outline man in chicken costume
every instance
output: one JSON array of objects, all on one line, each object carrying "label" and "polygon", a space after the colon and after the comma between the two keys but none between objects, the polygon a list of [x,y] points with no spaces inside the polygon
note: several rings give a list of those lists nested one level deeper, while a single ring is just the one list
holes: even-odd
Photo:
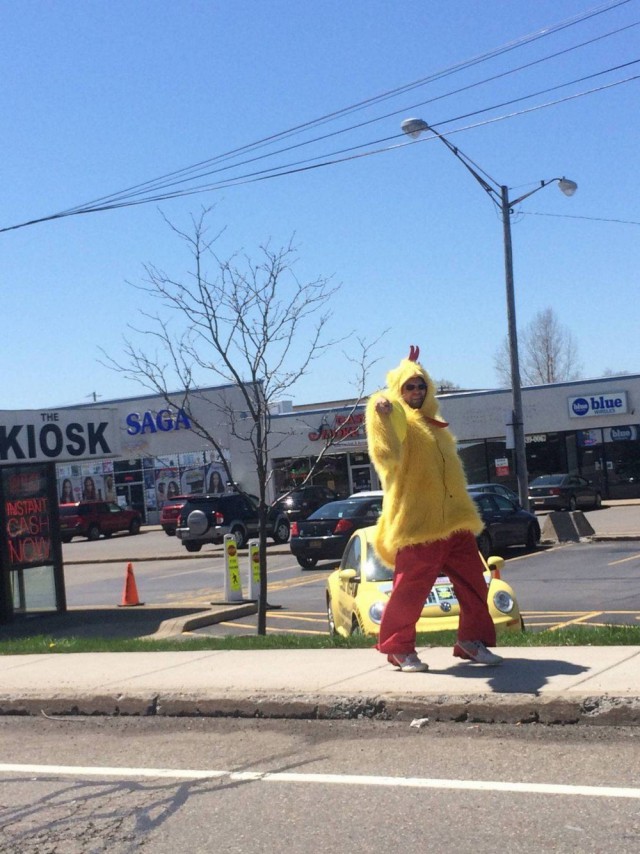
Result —
[{"label": "man in chicken costume", "polygon": [[428,595],[438,575],[449,575],[461,609],[457,641],[453,651],[454,656],[490,665],[500,664],[503,660],[486,648],[496,644],[495,627],[487,607],[487,587],[475,537],[484,528],[474,503],[467,493],[465,476],[457,452],[455,439],[440,415],[433,382],[426,371],[418,362],[419,348],[411,346],[410,355],[387,375],[387,388],[371,396],[367,404],[366,421],[369,453],[381,480],[384,491],[383,509],[376,528],[375,544],[379,557],[394,569],[393,589],[383,614],[377,649],[388,657],[389,662],[404,672],[427,671],[428,665],[419,659],[415,650],[416,624]]}]

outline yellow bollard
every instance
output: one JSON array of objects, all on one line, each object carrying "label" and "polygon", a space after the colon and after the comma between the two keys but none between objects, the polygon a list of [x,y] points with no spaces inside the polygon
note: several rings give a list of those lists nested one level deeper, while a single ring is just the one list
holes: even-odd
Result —
[{"label": "yellow bollard", "polygon": [[232,602],[243,601],[242,586],[240,576],[237,544],[235,538],[232,534],[225,534],[224,539],[225,573],[224,584],[224,599],[228,602]]},{"label": "yellow bollard", "polygon": [[259,600],[260,582],[259,544],[259,540],[250,540],[248,544],[249,563],[248,566],[248,596],[250,600],[255,601]]}]

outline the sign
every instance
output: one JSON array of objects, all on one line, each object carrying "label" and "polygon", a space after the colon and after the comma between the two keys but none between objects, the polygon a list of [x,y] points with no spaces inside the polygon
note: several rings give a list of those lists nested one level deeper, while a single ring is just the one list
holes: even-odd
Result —
[{"label": "the sign", "polygon": [[627,394],[626,390],[617,392],[588,394],[577,397],[568,398],[569,417],[576,418],[626,414],[628,411]]},{"label": "the sign", "polygon": [[52,518],[53,509],[51,505],[46,465],[5,468],[2,472],[3,511],[6,541],[7,569],[12,570],[51,564],[53,560],[52,531],[53,527]]},{"label": "the sign", "polygon": [[577,431],[578,443],[579,447],[592,447],[601,443],[601,432],[597,428],[596,430],[591,430]]},{"label": "the sign", "polygon": [[119,433],[117,421],[117,410],[113,409],[52,410],[0,411],[0,464],[10,464],[26,462],[57,462],[116,456],[119,451]]},{"label": "the sign", "polygon": [[624,441],[636,441],[638,437],[638,428],[635,426],[621,426],[619,427],[613,427],[608,430],[606,434],[607,440],[611,442]]},{"label": "the sign", "polygon": [[136,412],[130,413],[125,418],[127,433],[132,436],[148,433],[167,432],[183,429],[191,429],[191,422],[183,409],[178,409],[175,413],[168,409],[162,409],[156,412],[148,411],[141,414]]},{"label": "the sign", "polygon": [[498,458],[494,460],[496,475],[499,476],[509,476],[509,462],[508,458]]},{"label": "the sign", "polygon": [[320,424],[318,428],[309,432],[308,437],[310,441],[325,441],[330,440],[344,442],[345,440],[354,441],[365,441],[365,435],[364,429],[365,423],[365,416],[363,412],[346,415],[336,415],[332,425],[325,421]]}]

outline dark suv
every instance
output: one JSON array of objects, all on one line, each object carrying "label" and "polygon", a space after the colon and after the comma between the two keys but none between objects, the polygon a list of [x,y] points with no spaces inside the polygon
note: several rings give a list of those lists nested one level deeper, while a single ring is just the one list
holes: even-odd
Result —
[{"label": "dark suv", "polygon": [[316,485],[308,485],[292,490],[274,502],[274,506],[285,514],[290,521],[306,519],[310,514],[328,502],[337,500],[341,497],[334,491],[328,487]]},{"label": "dark suv", "polygon": [[[258,535],[259,516],[257,498],[244,494],[235,493],[216,496],[196,494],[189,496],[181,511],[176,535],[188,551],[193,552],[199,551],[204,543],[222,543],[225,534],[231,533],[235,536],[238,548],[243,548],[249,539]],[[289,521],[283,513],[274,506],[268,509],[267,524],[267,534],[278,544],[286,543],[289,539],[290,529]]]},{"label": "dark suv", "polygon": [[142,521],[142,516],[137,510],[120,508],[117,504],[103,501],[79,502],[67,504],[61,504],[59,508],[61,539],[65,543],[69,543],[74,536],[83,536],[90,540],[96,540],[102,535],[107,539],[115,532],[126,531],[134,535],[139,533]]}]

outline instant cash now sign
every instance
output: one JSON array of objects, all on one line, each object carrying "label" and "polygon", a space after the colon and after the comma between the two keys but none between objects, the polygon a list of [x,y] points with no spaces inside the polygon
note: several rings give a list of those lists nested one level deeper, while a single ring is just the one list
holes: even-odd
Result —
[{"label": "instant cash now sign", "polygon": [[96,408],[73,410],[46,410],[0,411],[0,465],[5,464],[36,462],[59,462],[116,456],[120,449],[120,436],[116,409]]}]

